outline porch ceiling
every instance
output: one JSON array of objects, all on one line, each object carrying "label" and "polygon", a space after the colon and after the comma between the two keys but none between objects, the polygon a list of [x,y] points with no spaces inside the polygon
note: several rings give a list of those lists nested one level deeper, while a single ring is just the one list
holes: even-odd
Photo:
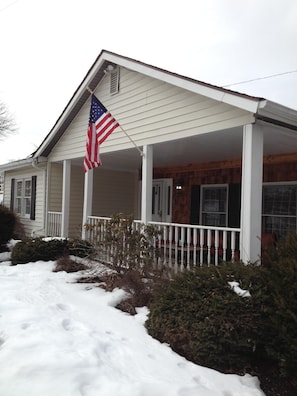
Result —
[{"label": "porch ceiling", "polygon": [[[154,145],[153,153],[154,167],[163,167],[181,165],[187,165],[195,163],[199,163],[229,160],[241,158],[242,148],[242,128],[232,128],[234,129],[215,132],[192,137]],[[264,133],[264,156],[270,155],[292,153],[297,153],[297,132],[269,126],[262,126]],[[111,153],[102,153],[101,157],[104,167],[111,169],[133,170],[141,168],[142,159],[135,147],[127,150],[121,150]]]}]

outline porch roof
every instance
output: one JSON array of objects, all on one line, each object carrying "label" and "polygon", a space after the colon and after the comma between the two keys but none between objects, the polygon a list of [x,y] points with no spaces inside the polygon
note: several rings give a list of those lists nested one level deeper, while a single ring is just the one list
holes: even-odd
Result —
[{"label": "porch roof", "polygon": [[[213,162],[232,161],[240,162],[242,155],[242,148],[243,128],[232,128],[234,129],[218,131],[208,134],[199,135],[173,141],[155,144],[153,151],[153,159],[154,167],[162,167],[189,166],[193,164],[200,164]],[[264,134],[264,144],[263,153],[264,157],[269,157],[275,155],[281,156],[289,154],[296,154],[297,150],[296,144],[297,134],[295,131],[288,130],[265,123],[262,123]],[[112,169],[131,170],[141,169],[142,163],[142,159],[137,150],[134,147],[124,150],[120,148],[116,151],[106,153],[102,151],[101,158],[104,168]],[[78,165],[83,163],[83,158],[75,159]]]}]

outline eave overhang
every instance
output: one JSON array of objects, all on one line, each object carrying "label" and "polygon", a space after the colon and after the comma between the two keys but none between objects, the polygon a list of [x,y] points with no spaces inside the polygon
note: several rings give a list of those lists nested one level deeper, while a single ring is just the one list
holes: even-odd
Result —
[{"label": "eave overhang", "polygon": [[3,172],[17,169],[24,168],[30,166],[37,166],[40,164],[45,163],[47,162],[47,158],[43,157],[29,157],[21,160],[15,161],[0,165],[0,172]]}]

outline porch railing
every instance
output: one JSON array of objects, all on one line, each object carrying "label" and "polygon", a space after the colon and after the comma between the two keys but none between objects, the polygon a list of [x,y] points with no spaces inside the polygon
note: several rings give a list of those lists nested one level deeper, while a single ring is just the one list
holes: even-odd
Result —
[{"label": "porch railing", "polygon": [[[239,248],[240,232],[240,228],[232,228],[214,227],[195,225],[171,223],[155,222],[149,222],[150,225],[154,225],[159,231],[158,237],[153,242],[156,249],[156,265],[168,267],[176,272],[196,266],[207,265],[213,264],[217,265],[222,261],[236,261],[240,260],[240,252]],[[95,243],[104,240],[106,226],[110,219],[107,217],[101,217],[89,216],[87,223],[88,225],[86,234],[89,241]],[[140,229],[143,225],[137,219],[134,223],[136,228]]]},{"label": "porch railing", "polygon": [[57,236],[61,236],[61,229],[62,217],[62,213],[60,212],[49,211],[47,217],[47,236],[53,236],[51,237]]},{"label": "porch railing", "polygon": [[206,264],[213,264],[218,265],[220,261],[236,261],[240,259],[239,243],[240,235],[240,229],[183,224],[155,222],[149,222],[160,230],[160,239],[157,243],[159,246],[161,256],[166,264],[170,265],[181,265],[181,268]]}]

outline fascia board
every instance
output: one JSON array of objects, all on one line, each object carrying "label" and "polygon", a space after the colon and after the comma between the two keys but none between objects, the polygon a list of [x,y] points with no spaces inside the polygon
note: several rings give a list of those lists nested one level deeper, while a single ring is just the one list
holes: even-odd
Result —
[{"label": "fascia board", "polygon": [[104,55],[105,59],[111,62],[148,76],[152,77],[176,86],[194,93],[208,97],[217,101],[231,105],[253,113],[257,112],[259,102],[263,99],[251,99],[242,97],[226,90],[222,90],[210,87],[197,82],[191,81],[153,67],[148,66],[139,62],[135,62],[128,59],[122,58],[114,54],[106,53],[108,54]]}]

